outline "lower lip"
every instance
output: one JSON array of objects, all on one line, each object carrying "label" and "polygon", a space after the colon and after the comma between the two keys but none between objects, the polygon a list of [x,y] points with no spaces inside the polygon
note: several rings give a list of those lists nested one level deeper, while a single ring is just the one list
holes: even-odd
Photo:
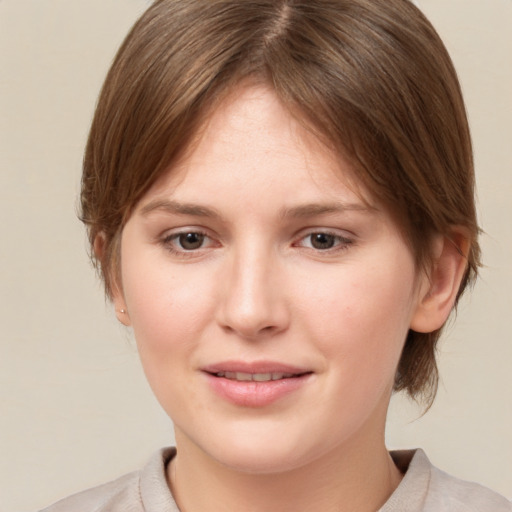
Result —
[{"label": "lower lip", "polygon": [[300,389],[310,378],[312,374],[306,374],[296,377],[280,379],[280,380],[260,382],[258,381],[238,381],[215,376],[207,373],[208,383],[214,392],[235,405],[245,407],[263,407],[269,405],[290,394]]}]

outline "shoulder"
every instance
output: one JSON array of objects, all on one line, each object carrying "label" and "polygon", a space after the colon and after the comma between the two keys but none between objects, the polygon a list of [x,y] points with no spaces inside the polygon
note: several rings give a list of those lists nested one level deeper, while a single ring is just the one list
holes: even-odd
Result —
[{"label": "shoulder", "polygon": [[512,512],[512,503],[502,496],[488,488],[476,483],[462,480],[452,476],[432,466],[430,474],[430,482],[429,491],[426,504],[426,510],[438,510],[441,505],[447,510],[454,512]]},{"label": "shoulder", "polygon": [[176,508],[166,482],[165,468],[170,459],[174,456],[175,452],[174,448],[162,449],[154,455],[143,470],[130,473],[108,483],[86,490],[63,499],[39,512],[144,512],[148,510],[159,510],[173,512]]},{"label": "shoulder", "polygon": [[392,452],[391,454],[395,462],[404,474],[404,478],[381,512],[397,512],[402,511],[413,512],[512,512],[512,503],[497,493],[479,484],[462,480],[447,474],[432,465],[424,452],[419,449],[410,451]]},{"label": "shoulder", "polygon": [[140,504],[139,481],[140,477],[139,472],[135,472],[123,476],[113,481],[81,492],[68,497],[61,500],[40,512],[56,512],[73,511],[96,512],[125,510],[131,512],[142,511]]}]

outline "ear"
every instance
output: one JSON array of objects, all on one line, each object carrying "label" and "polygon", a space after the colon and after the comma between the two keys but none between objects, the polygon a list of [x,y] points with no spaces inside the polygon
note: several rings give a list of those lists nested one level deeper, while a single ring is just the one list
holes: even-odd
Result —
[{"label": "ear", "polygon": [[[117,318],[119,322],[126,326],[130,326],[131,324],[125,301],[120,279],[117,272],[113,272],[110,278],[110,290],[107,292],[110,294]],[[106,241],[105,233],[101,232],[96,235],[93,245],[94,252],[96,259],[101,263],[102,267],[104,264]]]},{"label": "ear", "polygon": [[455,304],[461,281],[467,266],[467,256],[469,248],[469,241],[463,229],[454,228],[450,238],[440,235],[433,241],[433,260],[431,270],[427,276],[424,272],[419,287],[419,300],[411,322],[410,328],[416,332],[429,333],[441,328],[446,321]]}]

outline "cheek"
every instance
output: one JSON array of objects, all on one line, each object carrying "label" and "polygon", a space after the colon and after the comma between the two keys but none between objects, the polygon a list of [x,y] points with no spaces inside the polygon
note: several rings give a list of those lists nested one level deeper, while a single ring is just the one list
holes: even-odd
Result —
[{"label": "cheek", "polygon": [[406,258],[395,265],[354,265],[341,268],[337,276],[323,279],[317,279],[310,286],[307,303],[302,306],[301,315],[309,324],[307,329],[314,334],[318,344],[331,361],[336,361],[340,369],[349,379],[376,384],[376,380],[387,386],[394,374],[409,327],[412,309],[413,285],[415,273],[413,264]]},{"label": "cheek", "polygon": [[334,272],[322,274],[318,272],[313,277],[306,277],[303,281],[305,285],[300,294],[305,302],[297,304],[301,314],[311,319],[317,319],[319,328],[326,334],[344,333],[349,329],[354,336],[370,338],[370,333],[380,332],[384,338],[390,338],[397,328],[403,331],[403,324],[408,324],[413,304],[413,294],[414,268],[406,260],[403,265],[368,265],[356,263],[341,267]]},{"label": "cheek", "polygon": [[133,330],[142,357],[151,353],[156,359],[171,358],[172,354],[186,349],[193,341],[195,335],[201,328],[207,316],[206,312],[211,306],[211,294],[204,284],[208,283],[200,276],[172,266],[161,256],[138,254],[127,249],[123,262],[123,291]]},{"label": "cheek", "polygon": [[140,359],[149,384],[158,400],[170,416],[186,406],[185,396],[192,400],[195,390],[190,386],[189,371],[193,361],[193,356],[202,328],[208,304],[208,293],[198,288],[199,283],[192,281],[186,273],[177,272],[164,262],[137,254],[128,252],[123,261],[123,285],[126,304],[137,345]]}]

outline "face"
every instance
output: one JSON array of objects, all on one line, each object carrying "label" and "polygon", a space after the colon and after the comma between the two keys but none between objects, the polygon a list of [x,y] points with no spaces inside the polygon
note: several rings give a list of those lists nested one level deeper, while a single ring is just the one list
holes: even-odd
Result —
[{"label": "face", "polygon": [[348,185],[352,171],[345,161],[329,152],[295,122],[270,90],[259,86],[238,90],[215,111],[191,150],[145,194],[123,230],[121,249],[122,292],[115,295],[116,308],[128,310],[121,320],[133,327],[143,366],[153,391],[175,425],[178,450],[192,449],[229,467],[252,472],[282,471],[303,466],[331,453],[383,439],[385,417],[396,368],[408,329],[418,307],[420,286],[412,255],[391,218],[376,202],[366,201]]}]

